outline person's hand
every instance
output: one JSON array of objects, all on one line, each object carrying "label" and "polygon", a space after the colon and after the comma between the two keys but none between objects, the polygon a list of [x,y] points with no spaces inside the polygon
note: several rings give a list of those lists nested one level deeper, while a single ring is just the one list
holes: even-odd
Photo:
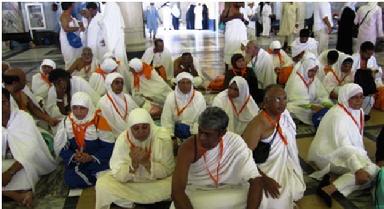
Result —
[{"label": "person's hand", "polygon": [[81,163],[85,163],[93,161],[94,159],[92,156],[87,153],[83,152],[80,152],[80,157],[78,161]]},{"label": "person's hand", "polygon": [[371,178],[370,174],[366,171],[362,169],[360,169],[355,172],[355,179],[356,185],[362,185],[368,182]]},{"label": "person's hand", "polygon": [[11,180],[13,176],[11,174],[8,170],[2,173],[2,185],[3,187],[7,185],[8,185],[8,184]]},{"label": "person's hand", "polygon": [[279,189],[280,188],[282,187],[273,179],[267,176],[263,176],[262,179],[263,185],[263,189],[265,193],[266,197],[268,197],[270,196],[275,199],[279,198],[280,194]]},{"label": "person's hand", "polygon": [[52,127],[56,126],[60,121],[59,119],[55,118],[50,118],[48,122],[48,124]]},{"label": "person's hand", "polygon": [[311,106],[311,110],[315,112],[317,112],[324,108],[322,105],[316,104],[312,104]]}]

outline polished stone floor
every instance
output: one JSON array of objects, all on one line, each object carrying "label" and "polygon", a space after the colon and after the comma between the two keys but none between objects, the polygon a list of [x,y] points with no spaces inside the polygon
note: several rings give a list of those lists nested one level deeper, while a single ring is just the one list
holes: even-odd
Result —
[{"label": "polished stone floor", "polygon": [[[219,32],[201,31],[165,31],[159,30],[158,37],[164,39],[165,45],[171,52],[174,58],[186,50],[190,51],[199,59],[203,70],[209,78],[214,78],[215,76],[224,72],[223,54],[224,40],[223,34]],[[37,187],[39,188],[36,195],[35,208],[70,209],[76,208],[83,209],[94,208],[94,190],[91,188],[80,193],[80,197],[68,197],[69,190],[64,186],[62,177],[63,171],[62,165],[58,170],[51,174],[42,178]],[[60,68],[64,66],[63,59],[58,48],[54,46],[46,46],[44,47],[39,47],[19,52],[9,51],[3,51],[3,61],[9,62],[12,66],[22,68],[27,74],[28,82],[34,73],[38,72],[38,68],[43,58],[49,58],[55,61]],[[314,170],[314,167],[306,162],[306,154],[311,141],[313,138],[315,131],[312,127],[299,124],[297,139],[302,165],[305,175],[305,180],[307,184],[307,189],[304,199],[298,202],[299,208],[327,208],[318,198],[315,194],[315,187],[319,183],[307,176]],[[357,209],[355,208],[367,209],[372,207],[370,191],[366,191],[356,192],[347,198],[337,195],[334,196],[334,208]],[[375,111],[371,113],[372,119],[366,124],[365,137],[365,144],[370,156],[373,157],[375,150],[375,140],[378,134],[379,127],[384,124],[384,112]],[[266,48],[275,37],[270,38],[259,38],[257,41],[261,47]],[[384,66],[384,52],[383,47],[378,47],[379,50],[376,55],[380,64]],[[136,208],[165,208],[169,203],[160,204],[148,206],[139,206]],[[21,208],[16,204],[9,202],[3,203],[3,208],[9,209],[14,208]],[[335,34],[332,34],[330,40],[330,48],[334,48],[336,40]],[[151,45],[151,40],[146,40],[146,47]],[[207,95],[207,101],[211,100],[214,95]]]}]

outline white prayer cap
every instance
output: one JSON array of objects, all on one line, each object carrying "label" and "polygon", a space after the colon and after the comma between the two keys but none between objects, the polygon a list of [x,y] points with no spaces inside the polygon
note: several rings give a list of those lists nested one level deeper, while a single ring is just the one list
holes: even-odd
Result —
[{"label": "white prayer cap", "polygon": [[344,85],[340,88],[338,95],[338,101],[339,103],[345,105],[343,106],[349,107],[349,103],[348,100],[352,97],[360,93],[363,93],[363,89],[360,86],[360,85],[353,83],[349,83]]},{"label": "white prayer cap", "polygon": [[176,77],[176,83],[177,83],[183,79],[187,79],[191,81],[192,83],[193,81],[193,77],[190,73],[186,72],[183,72],[179,73]]},{"label": "white prayer cap", "polygon": [[95,110],[95,107],[90,97],[87,93],[83,92],[77,92],[72,96],[71,101],[71,108],[76,105],[77,106],[81,106],[87,108],[88,110],[87,116],[81,120],[78,120],[71,112],[72,117],[76,122],[80,123],[84,123],[89,121],[93,119]]},{"label": "white prayer cap", "polygon": [[113,59],[109,58],[108,58],[104,60],[100,67],[101,67],[101,68],[104,72],[108,72],[109,73],[116,69],[118,66],[118,65]]},{"label": "white prayer cap", "polygon": [[124,81],[124,77],[121,74],[117,72],[112,72],[114,73],[110,73],[106,76],[105,81],[105,86],[108,92],[112,91],[111,84],[112,86],[113,81],[117,78],[122,78]]},{"label": "white prayer cap", "polygon": [[43,67],[41,66],[46,65],[52,67],[54,69],[56,69],[56,64],[53,60],[49,59],[44,59],[41,64],[40,66]]},{"label": "white prayer cap", "polygon": [[296,44],[292,46],[292,57],[296,57],[298,55],[302,52],[306,50],[307,48],[308,47],[304,44]]},{"label": "white prayer cap", "polygon": [[273,50],[276,49],[281,49],[282,47],[281,48],[281,43],[277,40],[273,41],[272,41],[269,48]]},{"label": "white prayer cap", "polygon": [[114,58],[114,56],[112,52],[109,51],[105,53],[103,57],[103,59],[112,58]]},{"label": "white prayer cap", "polygon": [[143,64],[141,60],[137,58],[132,58],[134,59],[131,59],[129,63],[129,67],[133,68],[135,72],[139,72],[143,70],[142,69]]},{"label": "white prayer cap", "polygon": [[249,41],[250,40],[244,40],[240,42],[242,43],[241,44],[245,47],[246,47]]}]

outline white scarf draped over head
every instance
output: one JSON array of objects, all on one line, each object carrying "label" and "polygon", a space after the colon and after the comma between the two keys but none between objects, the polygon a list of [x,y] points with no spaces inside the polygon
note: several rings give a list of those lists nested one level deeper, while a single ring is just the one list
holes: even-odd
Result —
[{"label": "white scarf draped over head", "polygon": [[353,67],[353,61],[352,56],[348,55],[349,54],[339,53],[339,57],[337,63],[335,65],[335,72],[339,79],[342,79],[345,73],[342,72],[341,69],[343,62],[348,59],[351,59],[352,63],[351,63]]},{"label": "white scarf draped over head", "polygon": [[53,60],[49,59],[44,59],[41,64],[40,67],[40,72],[44,74],[45,74],[43,70],[42,71],[42,66],[44,66],[44,65],[52,67],[54,69],[56,69],[56,64]]},{"label": "white scarf draped over head", "polygon": [[[237,111],[241,111],[240,110],[245,103],[246,102],[247,102],[246,106],[239,116],[239,120],[242,121],[250,121],[258,111],[259,110],[252,97],[250,96],[248,83],[247,82],[243,77],[239,76],[234,76],[229,83],[230,86],[232,83],[236,83],[237,86],[239,91],[239,96],[233,99],[232,98],[233,103],[236,108]],[[224,90],[226,91],[227,98],[228,96],[228,90]],[[228,108],[232,108],[230,103]],[[248,96],[249,97],[250,97],[248,101],[247,103]]]},{"label": "white scarf draped over head", "polygon": [[275,40],[276,41],[272,41],[269,47],[271,50],[279,49],[283,48],[281,46],[281,43],[279,41]]},{"label": "white scarf draped over head", "polygon": [[363,93],[363,89],[357,84],[353,83],[349,83],[344,85],[340,88],[340,89],[338,97],[338,102],[343,105],[350,110],[352,110],[349,105],[349,101],[348,100],[352,97],[360,93]]},{"label": "white scarf draped over head", "polygon": [[[193,77],[190,73],[184,72],[180,73],[179,73],[176,78],[176,82],[177,84],[175,90],[175,95],[178,105],[181,107],[185,106],[193,95]],[[192,85],[191,86],[191,90],[186,94],[182,93],[179,88],[178,85],[179,82],[184,79],[187,79],[191,81]]]},{"label": "white scarf draped over head", "polygon": [[[151,139],[155,138],[156,132],[158,127],[155,125],[153,120],[150,115],[145,109],[141,108],[137,108],[133,110],[129,114],[128,118],[127,127],[128,127],[127,131],[129,136],[129,138],[134,145],[139,147],[142,148],[149,148],[151,143]],[[134,125],[138,125],[136,124],[149,124],[150,126],[150,133],[148,137],[148,138],[143,141],[137,140],[132,133],[131,129]]]},{"label": "white scarf draped over head", "polygon": [[137,73],[142,71],[143,65],[143,64],[141,60],[137,58],[133,58],[129,63],[129,67],[131,67],[136,73],[137,71]]},{"label": "white scarf draped over head", "polygon": [[299,55],[299,54],[307,49],[307,43],[299,43],[292,46],[292,57],[295,57]]},{"label": "white scarf draped over head", "polygon": [[118,64],[111,58],[105,58],[103,62],[100,67],[101,67],[101,69],[105,72],[110,73],[118,67]]},{"label": "white scarf draped over head", "polygon": [[301,64],[297,71],[304,79],[304,80],[306,83],[310,83],[312,79],[311,80],[308,76],[308,71],[319,65],[319,64],[316,58],[312,57],[306,57]]},{"label": "white scarf draped over head", "polygon": [[86,116],[81,120],[79,120],[71,111],[70,115],[77,124],[82,124],[86,123],[90,121],[94,118],[95,108],[95,107],[90,97],[87,93],[83,92],[77,92],[72,96],[71,103],[71,108],[75,105],[84,107],[88,109],[88,112]]}]

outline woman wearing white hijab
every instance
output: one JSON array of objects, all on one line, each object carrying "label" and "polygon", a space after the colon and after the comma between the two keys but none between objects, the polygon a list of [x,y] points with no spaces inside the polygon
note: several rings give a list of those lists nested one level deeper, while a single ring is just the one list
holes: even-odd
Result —
[{"label": "woman wearing white hijab", "polygon": [[227,130],[241,135],[247,126],[250,121],[258,114],[259,108],[252,97],[249,92],[249,87],[247,81],[243,78],[239,76],[235,76],[229,83],[228,89],[221,92],[216,96],[211,106],[216,106],[221,108],[228,114],[229,120]]},{"label": "woman wearing white hijab", "polygon": [[96,209],[108,209],[112,203],[125,208],[134,208],[134,203],[148,204],[170,199],[171,195],[171,175],[175,166],[171,136],[166,128],[156,126],[153,121],[149,113],[145,109],[137,108],[129,114],[127,130],[118,137],[110,162],[111,171],[101,176],[98,180],[96,186]]},{"label": "woman wearing white hijab", "polygon": [[192,134],[197,134],[198,124],[198,118],[201,112],[205,110],[206,106],[206,102],[203,95],[197,91],[193,87],[193,77],[190,73],[182,72],[177,75],[176,80],[176,84],[175,90],[168,95],[165,103],[161,117],[161,123],[162,127],[168,128],[172,134],[176,137],[182,139],[186,139]]},{"label": "woman wearing white hijab", "polygon": [[54,140],[54,147],[56,155],[59,155],[63,160],[65,164],[64,181],[71,188],[83,188],[93,186],[96,182],[96,174],[101,171],[105,170],[109,168],[109,161],[114,145],[114,138],[110,128],[106,120],[101,115],[99,110],[96,111],[91,99],[90,99],[89,95],[83,92],[77,92],[72,96],[71,105],[72,112],[61,122]]},{"label": "woman wearing white hijab", "polygon": [[313,57],[306,57],[302,62],[296,72],[292,73],[287,82],[285,89],[287,93],[288,103],[287,108],[294,118],[298,119],[304,123],[312,126],[312,117],[313,113],[318,112],[328,105],[329,107],[332,103],[330,99],[328,99],[329,95],[323,85],[320,81],[316,76],[318,68],[318,61]]},{"label": "woman wearing white hijab", "polygon": [[[309,149],[308,159],[316,164],[321,170],[310,175],[315,178],[320,178],[324,176],[323,180],[318,188],[318,192],[328,205],[331,205],[331,199],[330,195],[337,190],[345,196],[356,190],[368,188],[372,179],[374,179],[379,169],[369,158],[365,149],[363,141],[364,119],[364,115],[362,107],[364,97],[362,88],[358,84],[350,83],[340,88],[338,100],[339,103],[328,111],[322,120],[318,129],[315,137]],[[323,176],[330,172],[340,175],[333,183],[329,183],[329,175]]]},{"label": "woman wearing white hijab", "polygon": [[352,71],[353,60],[351,56],[346,54],[341,53],[340,52],[338,61],[335,65],[335,71],[330,71],[325,77],[323,81],[324,86],[329,94],[331,99],[335,99],[335,101],[338,97],[338,93],[341,86],[348,83],[353,83],[354,81],[354,74]]},{"label": "woman wearing white hijab", "polygon": [[165,100],[168,95],[172,90],[168,85],[158,74],[151,66],[143,62],[137,58],[133,58],[129,63],[130,70],[132,74],[131,87],[132,95],[136,102],[150,113],[152,117],[161,117],[161,109],[164,104]]},{"label": "woman wearing white hijab", "polygon": [[130,112],[139,106],[136,103],[129,94],[123,93],[124,85],[124,79],[122,75],[118,73],[114,72],[107,75],[105,82],[105,88],[107,89],[107,93],[99,100],[98,106],[101,110],[103,117],[107,120],[109,125],[111,126],[114,137],[116,138],[127,128],[128,116]]},{"label": "woman wearing white hijab", "polygon": [[35,187],[41,175],[45,175],[53,171],[56,167],[56,163],[48,149],[32,117],[27,113],[19,109],[13,100],[9,92],[4,88],[2,88],[2,195],[10,198],[25,206],[30,207],[32,206],[32,192],[35,192]]},{"label": "woman wearing white hijab", "polygon": [[106,76],[110,73],[115,72],[117,69],[118,65],[113,59],[109,58],[106,58],[100,66],[101,67],[95,71],[97,72],[92,73],[91,78],[90,76],[89,83],[90,85],[99,95],[100,96],[104,95],[106,93],[105,82]]},{"label": "woman wearing white hijab", "polygon": [[33,75],[31,84],[31,88],[34,95],[39,104],[42,100],[44,105],[44,103],[48,96],[48,91],[51,85],[53,85],[49,81],[48,76],[51,71],[56,68],[56,64],[53,60],[49,59],[44,59],[41,64],[40,66],[39,73]]}]

